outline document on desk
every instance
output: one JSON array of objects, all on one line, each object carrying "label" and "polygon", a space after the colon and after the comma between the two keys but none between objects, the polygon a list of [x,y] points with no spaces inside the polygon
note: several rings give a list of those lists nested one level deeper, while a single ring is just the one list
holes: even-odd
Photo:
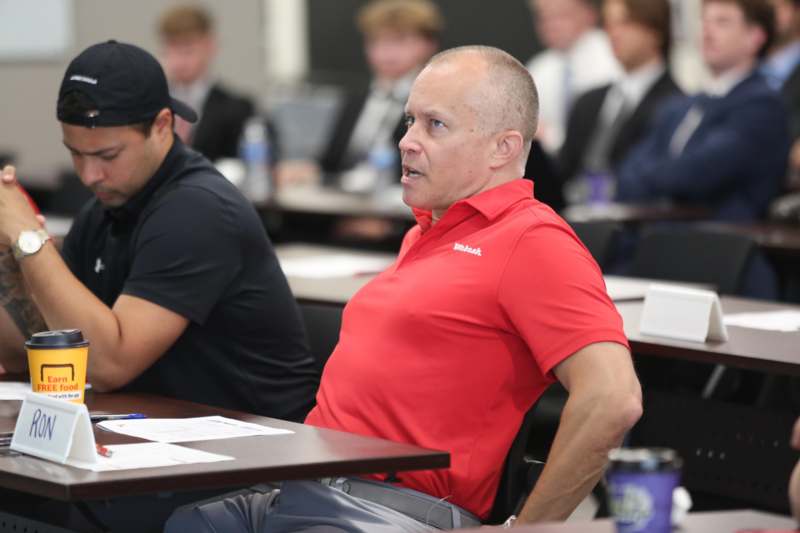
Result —
[{"label": "document on desk", "polygon": [[725,324],[731,326],[737,326],[758,329],[785,332],[795,332],[800,331],[800,311],[790,310],[775,311],[739,313],[725,315],[724,320]]},{"label": "document on desk", "polygon": [[79,468],[98,472],[145,468],[151,468],[200,463],[206,463],[230,460],[234,459],[233,457],[201,451],[182,446],[157,442],[143,443],[112,445],[104,446],[110,453],[110,457],[98,456],[96,464],[69,458],[66,464]]},{"label": "document on desk", "polygon": [[365,274],[376,274],[382,272],[393,262],[395,258],[385,257],[372,257],[353,254],[336,253],[336,254],[289,258],[284,258],[280,262],[284,274],[288,277],[319,278],[348,277]]},{"label": "document on desk", "polygon": [[97,426],[106,430],[160,443],[173,443],[223,439],[253,436],[263,436],[289,434],[294,433],[289,430],[265,426],[241,421],[220,416],[171,419],[148,418],[144,419],[111,420],[98,423]]},{"label": "document on desk", "polygon": [[31,384],[26,382],[0,382],[0,400],[24,400],[27,393],[31,391]]}]

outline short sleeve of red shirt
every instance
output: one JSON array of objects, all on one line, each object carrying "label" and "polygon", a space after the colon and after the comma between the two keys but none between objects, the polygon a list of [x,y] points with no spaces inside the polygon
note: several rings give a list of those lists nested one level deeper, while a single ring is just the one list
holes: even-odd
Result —
[{"label": "short sleeve of red shirt", "polygon": [[543,222],[532,226],[520,236],[504,270],[498,290],[498,301],[508,318],[531,351],[542,373],[546,374],[565,359],[582,348],[594,343],[608,341],[628,346],[623,330],[621,318],[606,292],[601,273],[596,263],[571,230],[562,223]]}]

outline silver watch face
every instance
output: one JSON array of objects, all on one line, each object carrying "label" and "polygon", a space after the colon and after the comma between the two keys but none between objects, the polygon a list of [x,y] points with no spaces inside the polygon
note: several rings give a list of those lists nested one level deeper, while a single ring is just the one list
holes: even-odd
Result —
[{"label": "silver watch face", "polygon": [[43,243],[41,236],[34,231],[24,231],[20,233],[18,241],[19,249],[25,254],[32,254],[38,252],[41,247],[42,247]]}]

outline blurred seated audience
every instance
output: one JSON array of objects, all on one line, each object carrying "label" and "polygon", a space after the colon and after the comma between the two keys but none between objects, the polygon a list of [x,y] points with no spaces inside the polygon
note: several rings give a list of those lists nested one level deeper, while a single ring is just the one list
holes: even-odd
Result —
[{"label": "blurred seated audience", "polygon": [[776,39],[762,67],[762,72],[771,86],[781,93],[788,110],[790,134],[793,143],[789,160],[789,166],[783,191],[789,193],[776,200],[770,207],[770,218],[796,224],[800,223],[800,0],[772,0],[776,17]]},{"label": "blurred seated audience", "polygon": [[645,134],[655,114],[669,98],[682,94],[667,68],[670,46],[670,0],[606,0],[603,5],[603,20],[614,54],[624,71],[619,79],[612,83],[587,92],[577,99],[569,115],[565,141],[559,156],[559,169],[566,180],[565,195],[570,204],[592,201],[608,201],[613,195],[615,169],[630,150]]},{"label": "blurred seated audience", "polygon": [[161,60],[165,70],[172,96],[186,102],[199,113],[199,122],[192,124],[180,118],[176,118],[175,131],[184,142],[213,161],[222,158],[238,157],[240,139],[246,120],[254,114],[254,106],[250,99],[233,93],[213,78],[210,72],[210,66],[217,51],[217,43],[211,15],[201,7],[186,5],[171,8],[162,15],[158,28],[161,47]]},{"label": "blurred seated audience", "polygon": [[613,56],[607,37],[604,32],[597,28],[598,14],[594,0],[530,0],[529,4],[532,11],[536,32],[545,49],[534,56],[527,65],[536,83],[541,103],[539,127],[537,137],[548,154],[556,155],[563,144],[568,113],[574,99],[587,90],[606,84],[615,79],[619,72],[619,66]]},{"label": "blurred seated audience", "polygon": [[[404,109],[412,83],[425,63],[439,49],[439,36],[443,26],[443,19],[437,6],[429,0],[373,0],[358,11],[356,24],[364,39],[364,49],[371,76],[366,84],[351,89],[344,98],[327,147],[319,161],[284,161],[278,165],[276,178],[279,186],[300,182],[322,182],[351,193],[376,194],[393,185],[399,185],[401,170],[398,143],[405,132]],[[383,248],[397,250],[407,225],[369,217],[342,219],[331,225],[319,220],[291,220],[293,239],[342,241],[346,244],[356,244],[363,241],[384,244]]]},{"label": "blurred seated audience", "polygon": [[617,174],[617,200],[625,202],[641,203],[667,201],[683,204],[699,204],[711,209],[711,218],[726,221],[752,221],[763,217],[769,203],[779,191],[786,169],[790,141],[785,111],[779,96],[771,89],[757,68],[759,61],[770,47],[774,34],[774,13],[769,0],[703,0],[703,57],[713,77],[705,92],[670,104],[660,113],[647,137],[635,147],[621,165]]},{"label": "blurred seated audience", "polygon": [[[429,0],[374,0],[359,10],[355,21],[364,39],[364,50],[372,78],[364,85],[349,89],[342,104],[327,147],[319,161],[287,161],[279,165],[279,179],[281,183],[318,179],[324,171],[329,180],[348,180],[346,172],[366,163],[380,151],[390,148],[393,159],[390,163],[398,183],[401,173],[397,145],[405,130],[403,118],[405,105],[411,85],[422,66],[438,49],[443,20],[437,6]],[[359,189],[366,193],[373,184],[339,183],[346,188]]]}]

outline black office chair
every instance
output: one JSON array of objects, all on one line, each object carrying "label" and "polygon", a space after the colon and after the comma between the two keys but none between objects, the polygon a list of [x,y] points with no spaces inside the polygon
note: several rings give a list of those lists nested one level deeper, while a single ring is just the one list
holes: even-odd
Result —
[{"label": "black office chair", "polygon": [[586,247],[603,270],[608,266],[613,258],[613,254],[620,227],[618,223],[610,221],[593,221],[589,222],[571,222],[570,225],[576,234]]},{"label": "black office chair", "polygon": [[681,227],[655,228],[645,231],[638,244],[630,273],[631,276],[688,282],[708,284],[714,287],[722,294],[736,294],[741,291],[746,268],[755,250],[755,244],[749,237],[682,226]]},{"label": "black office chair", "polygon": [[343,307],[339,305],[304,302],[300,301],[299,306],[305,326],[310,348],[320,374],[328,359],[338,342],[341,325]]},{"label": "black office chair", "polygon": [[491,524],[502,524],[510,515],[518,513],[536,482],[544,466],[544,462],[531,459],[526,453],[534,425],[536,403],[526,414],[508,453],[503,467],[503,471],[494,503],[486,523]]}]

